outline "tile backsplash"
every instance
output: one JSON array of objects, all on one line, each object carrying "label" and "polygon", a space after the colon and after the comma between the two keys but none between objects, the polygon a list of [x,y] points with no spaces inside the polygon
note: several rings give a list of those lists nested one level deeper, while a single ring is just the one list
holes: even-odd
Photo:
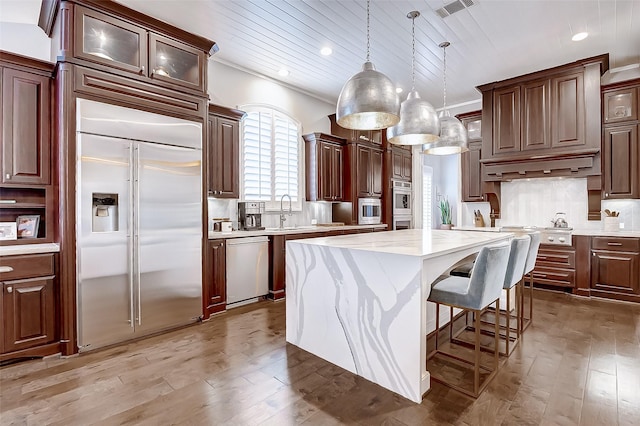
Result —
[{"label": "tile backsplash", "polygon": [[[501,186],[501,218],[497,225],[532,225],[543,227],[553,226],[551,222],[557,212],[565,212],[570,228],[586,230],[603,230],[603,221],[588,221],[587,186],[587,178],[540,178],[538,179],[526,179],[509,182],[503,182]],[[620,221],[625,230],[640,230],[640,200],[604,200],[600,208],[605,209],[620,211]]]},{"label": "tile backsplash", "polygon": [[[286,226],[291,226],[310,225],[313,218],[319,223],[326,223],[332,221],[332,212],[331,203],[321,202],[302,202],[302,211],[294,211],[291,217],[287,216]],[[237,229],[238,224],[237,219],[237,206],[238,200],[217,199],[209,197],[208,202],[209,229],[212,228],[212,218],[229,218],[232,222],[233,230]],[[279,211],[267,211],[262,218],[262,225],[265,227],[275,227],[279,226]]]}]

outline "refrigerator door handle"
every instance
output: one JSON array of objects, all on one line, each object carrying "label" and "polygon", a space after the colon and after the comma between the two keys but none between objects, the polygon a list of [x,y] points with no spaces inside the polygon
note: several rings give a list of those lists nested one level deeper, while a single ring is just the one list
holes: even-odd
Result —
[{"label": "refrigerator door handle", "polygon": [[135,174],[135,235],[136,267],[137,302],[137,322],[140,327],[142,325],[141,304],[141,285],[140,262],[140,239],[139,235],[140,229],[140,198],[139,171],[142,166],[140,159],[139,147],[137,143],[135,146],[135,157],[136,161]]},{"label": "refrigerator door handle", "polygon": [[[128,255],[129,261],[129,279],[130,313],[129,322],[131,328],[135,328],[135,324],[134,320],[135,316],[134,307],[134,270],[135,266],[134,259],[134,234],[133,211],[130,211],[128,215],[127,222],[128,229],[127,230],[128,242],[127,246],[129,251]],[[134,165],[133,167],[134,154],[132,145],[129,145],[129,183],[128,206],[133,206],[134,198],[133,194],[134,188]]]}]

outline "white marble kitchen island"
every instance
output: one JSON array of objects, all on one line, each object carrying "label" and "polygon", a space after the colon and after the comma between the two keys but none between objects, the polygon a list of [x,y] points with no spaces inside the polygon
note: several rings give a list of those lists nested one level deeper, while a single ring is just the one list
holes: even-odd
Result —
[{"label": "white marble kitchen island", "polygon": [[288,342],[416,402],[421,402],[423,394],[430,389],[430,376],[426,368],[426,335],[435,328],[435,309],[430,310],[432,318],[428,318],[427,299],[433,282],[457,262],[477,252],[484,246],[509,240],[514,234],[486,232],[428,230],[413,229],[288,241],[286,249],[286,338]]}]

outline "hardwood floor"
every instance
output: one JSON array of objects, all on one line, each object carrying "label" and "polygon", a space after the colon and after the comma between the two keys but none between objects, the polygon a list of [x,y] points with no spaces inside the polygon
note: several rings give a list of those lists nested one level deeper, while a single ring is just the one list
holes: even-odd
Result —
[{"label": "hardwood floor", "polygon": [[497,377],[477,401],[436,383],[421,404],[416,404],[284,342],[285,303],[264,302],[232,310],[205,323],[136,342],[67,359],[54,358],[24,362],[0,368],[0,424],[59,425],[117,424],[268,425],[328,425],[339,424],[372,425],[499,425],[627,425],[638,424],[640,417],[640,305],[577,298],[563,294],[537,291],[533,323],[510,358],[504,362]]}]

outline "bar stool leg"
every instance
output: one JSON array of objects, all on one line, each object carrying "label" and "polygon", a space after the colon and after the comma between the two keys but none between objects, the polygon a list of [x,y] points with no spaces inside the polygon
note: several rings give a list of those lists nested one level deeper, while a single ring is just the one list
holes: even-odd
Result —
[{"label": "bar stool leg", "polygon": [[[510,319],[511,315],[510,308],[510,303],[511,289],[508,289],[506,293],[507,294],[506,307],[506,332],[505,351],[506,357],[510,355],[509,347],[510,345]],[[498,315],[496,319],[496,323],[500,322],[499,321],[499,309],[497,304],[496,308]]]},{"label": "bar stool leg", "polygon": [[435,348],[437,352],[439,346],[438,346],[439,326],[439,303],[436,303],[436,327],[435,344]]},{"label": "bar stool leg", "polygon": [[449,325],[450,323],[449,332],[449,341],[452,342],[453,340],[453,307],[450,307],[450,320]]},{"label": "bar stool leg", "polygon": [[[494,373],[497,373],[499,362],[499,321],[495,321],[495,334],[494,343],[495,347],[494,354]],[[499,313],[500,307],[500,299],[498,298],[496,302],[496,309]],[[507,322],[507,346],[509,341],[508,332],[509,327]],[[507,348],[507,356],[509,354]],[[509,316],[510,314],[508,311],[507,313]]]},{"label": "bar stool leg", "polygon": [[474,311],[475,340],[474,366],[474,394],[477,395],[479,394],[480,370],[480,314],[478,311]]}]

